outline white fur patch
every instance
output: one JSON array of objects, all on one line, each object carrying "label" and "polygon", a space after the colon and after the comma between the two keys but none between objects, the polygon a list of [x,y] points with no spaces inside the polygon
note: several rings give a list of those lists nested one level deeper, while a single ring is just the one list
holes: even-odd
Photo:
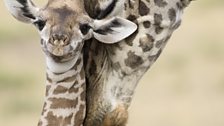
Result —
[{"label": "white fur patch", "polygon": [[67,109],[64,108],[62,109],[56,109],[52,110],[53,114],[58,117],[63,116],[64,118],[69,116],[75,112],[79,111],[78,110],[73,108],[65,108]]},{"label": "white fur patch", "polygon": [[[47,66],[50,71],[54,73],[63,73],[71,69],[75,64],[79,57],[78,56],[76,57],[72,60],[64,63],[56,63],[52,58],[48,57],[46,58]],[[79,54],[78,54],[76,55],[81,55]]]}]

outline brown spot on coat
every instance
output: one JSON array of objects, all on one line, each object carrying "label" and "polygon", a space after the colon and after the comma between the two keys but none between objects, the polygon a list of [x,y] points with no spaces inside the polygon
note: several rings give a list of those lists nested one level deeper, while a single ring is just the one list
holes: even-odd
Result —
[{"label": "brown spot on coat", "polygon": [[75,121],[74,119],[75,126],[81,126],[83,124],[84,118],[83,116],[86,108],[85,107],[84,105],[80,105],[79,110],[76,114],[75,117]]},{"label": "brown spot on coat", "polygon": [[141,47],[144,53],[145,52],[150,51],[152,49],[153,45],[154,39],[151,35],[148,34],[146,35],[141,38],[140,39],[139,43],[140,43],[139,47]]},{"label": "brown spot on coat", "polygon": [[162,15],[160,14],[155,13],[154,15],[155,25],[160,25],[162,21]]},{"label": "brown spot on coat", "polygon": [[150,10],[142,0],[140,0],[139,7],[139,13],[141,16],[145,16],[145,15],[149,14]]},{"label": "brown spot on coat", "polygon": [[63,108],[61,109],[70,108],[76,108],[78,103],[78,98],[77,98],[74,100],[72,100],[64,98],[49,98],[48,100],[52,102],[50,108],[53,109],[58,109]]},{"label": "brown spot on coat", "polygon": [[131,68],[134,69],[138,67],[142,64],[144,63],[143,59],[139,56],[134,53],[135,52],[129,51],[127,55],[128,55],[128,58],[126,59],[125,60],[126,67],[127,66]]},{"label": "brown spot on coat", "polygon": [[137,17],[136,16],[131,14],[131,15],[128,16],[127,19],[133,22],[136,22]]},{"label": "brown spot on coat", "polygon": [[73,114],[70,115],[64,118],[60,116],[58,118],[57,116],[52,113],[54,112],[49,112],[45,118],[46,119],[48,123],[47,126],[64,126],[71,125],[71,121]]},{"label": "brown spot on coat", "polygon": [[163,33],[161,32],[165,29],[157,25],[156,27],[155,25],[155,33],[158,34]]},{"label": "brown spot on coat", "polygon": [[57,94],[55,95],[65,93],[69,90],[67,88],[59,85],[60,86],[56,86],[58,87],[54,90],[53,94]]},{"label": "brown spot on coat", "polygon": [[175,22],[176,18],[176,10],[173,8],[169,9],[168,12],[169,18],[171,22]]},{"label": "brown spot on coat", "polygon": [[165,7],[167,4],[167,2],[163,0],[154,0],[155,5],[159,7]]},{"label": "brown spot on coat", "polygon": [[150,28],[151,26],[151,22],[149,21],[145,21],[144,20],[143,25],[145,28]]}]

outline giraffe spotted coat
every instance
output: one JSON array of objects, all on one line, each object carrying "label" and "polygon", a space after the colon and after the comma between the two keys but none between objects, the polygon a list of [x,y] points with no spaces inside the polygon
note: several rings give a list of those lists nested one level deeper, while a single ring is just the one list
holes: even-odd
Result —
[{"label": "giraffe spotted coat", "polygon": [[86,91],[85,74],[83,64],[83,50],[84,41],[94,37],[101,42],[110,44],[118,42],[129,36],[131,34],[137,29],[137,25],[129,20],[119,17],[114,17],[109,19],[105,19],[105,14],[99,19],[92,19],[86,12],[84,4],[84,0],[49,0],[47,4],[42,8],[36,7],[34,3],[30,0],[5,0],[6,6],[10,13],[18,20],[22,22],[34,25],[37,29],[41,38],[41,46],[46,58],[47,74],[46,95],[44,100],[44,104],[40,120],[37,126],[82,126],[83,124],[86,112]]},{"label": "giraffe spotted coat", "polygon": [[[136,87],[139,81],[144,74],[152,65],[157,59],[159,57],[167,42],[170,38],[172,34],[180,25],[183,11],[190,2],[190,0],[116,0],[90,0],[91,6],[90,4],[86,5],[86,9],[90,16],[99,19],[101,14],[109,18],[118,15],[127,19],[137,24],[138,28],[131,36],[117,43],[110,45],[106,45],[98,42],[94,39],[88,40],[91,42],[86,42],[84,47],[85,53],[84,59],[85,61],[85,68],[87,80],[87,113],[84,126],[126,126],[128,115],[127,111],[130,105]],[[115,5],[105,12],[104,8],[100,8],[104,1]]]},{"label": "giraffe spotted coat", "polygon": [[47,80],[45,102],[43,109],[41,118],[38,125],[45,126],[125,126],[128,118],[128,114],[127,110],[130,105],[136,87],[139,81],[144,74],[158,58],[174,30],[179,27],[184,8],[189,4],[191,0],[79,0],[49,0],[47,4],[44,8],[37,8],[31,0],[5,0],[6,5],[11,14],[17,19],[25,23],[33,24],[39,31],[41,38],[41,45],[46,57],[47,65]]}]

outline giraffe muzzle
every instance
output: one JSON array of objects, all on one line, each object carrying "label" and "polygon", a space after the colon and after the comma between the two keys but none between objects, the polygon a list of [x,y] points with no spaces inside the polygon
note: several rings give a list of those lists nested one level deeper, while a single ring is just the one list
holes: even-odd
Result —
[{"label": "giraffe muzzle", "polygon": [[68,47],[70,43],[70,39],[69,39],[68,35],[62,34],[53,34],[51,38],[50,37],[49,42],[51,46],[51,53],[56,56],[61,56],[66,55],[68,51],[67,47]]},{"label": "giraffe muzzle", "polygon": [[65,46],[69,44],[70,44],[70,40],[68,36],[69,35],[63,34],[53,34],[50,39],[49,42],[53,45],[57,46],[58,45]]}]

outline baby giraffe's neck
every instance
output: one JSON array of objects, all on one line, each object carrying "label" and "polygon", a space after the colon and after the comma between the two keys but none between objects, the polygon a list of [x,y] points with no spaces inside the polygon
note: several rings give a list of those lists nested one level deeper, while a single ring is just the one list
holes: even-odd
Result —
[{"label": "baby giraffe's neck", "polygon": [[45,102],[43,108],[41,117],[38,126],[82,126],[83,121],[85,116],[86,106],[85,99],[86,91],[85,76],[83,66],[83,59],[81,54],[78,58],[68,61],[69,62],[59,63],[55,62],[52,57],[52,59],[48,57],[47,58],[47,78],[46,91]]}]

